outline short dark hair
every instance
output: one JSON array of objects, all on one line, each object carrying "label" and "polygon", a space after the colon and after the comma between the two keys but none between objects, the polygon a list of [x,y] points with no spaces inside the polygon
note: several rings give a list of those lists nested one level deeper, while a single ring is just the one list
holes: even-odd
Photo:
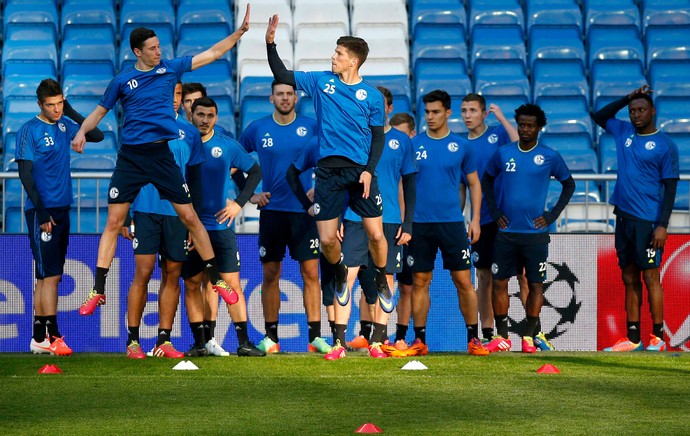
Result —
[{"label": "short dark hair", "polygon": [[204,85],[200,83],[196,82],[188,82],[182,84],[182,94],[183,98],[188,94],[196,92],[201,92],[202,97],[207,97],[207,91]]},{"label": "short dark hair", "polygon": [[350,36],[342,36],[337,40],[336,44],[344,47],[349,51],[351,55],[359,60],[359,67],[366,61],[369,53],[369,47],[367,43],[364,39],[358,37]]},{"label": "short dark hair", "polygon": [[142,49],[144,45],[145,41],[151,38],[156,37],[156,33],[152,30],[147,28],[139,27],[132,30],[129,37],[131,50],[134,51],[135,48]]},{"label": "short dark hair", "polygon": [[217,114],[218,112],[218,108],[216,102],[211,98],[207,97],[203,97],[194,101],[192,105],[192,112],[193,114],[198,106],[207,107],[211,107],[215,108]]},{"label": "short dark hair", "polygon": [[41,81],[36,90],[37,98],[40,103],[44,102],[46,98],[58,96],[63,95],[63,91],[59,83],[55,80],[51,78],[48,78]]},{"label": "short dark hair", "polygon": [[413,116],[407,113],[403,112],[399,112],[391,116],[389,122],[391,126],[397,126],[403,124],[408,124],[411,130],[415,130],[416,126],[415,120]]},{"label": "short dark hair", "polygon": [[423,96],[423,103],[427,104],[433,102],[440,101],[446,110],[450,109],[451,105],[451,97],[447,92],[443,90],[438,89],[433,91],[432,91]]},{"label": "short dark hair", "polygon": [[271,92],[272,94],[274,90],[277,85],[284,85],[291,86],[293,89],[294,91],[295,87],[295,86],[284,83],[274,79],[271,84]]},{"label": "short dark hair", "polygon": [[633,94],[633,96],[629,98],[629,103],[630,103],[634,100],[639,99],[643,99],[650,103],[650,107],[654,108],[654,103],[652,98],[649,94],[640,92],[640,93]]},{"label": "short dark hair", "polygon": [[474,101],[479,103],[481,109],[484,111],[486,110],[486,102],[485,98],[481,95],[476,93],[470,93],[463,97],[462,102],[470,102]]},{"label": "short dark hair", "polygon": [[376,88],[381,92],[384,97],[387,106],[389,106],[393,104],[393,95],[391,91],[387,88],[382,86],[377,86]]},{"label": "short dark hair", "polygon": [[518,118],[522,115],[527,116],[535,116],[536,118],[537,124],[540,128],[546,126],[547,122],[546,116],[543,110],[537,105],[528,103],[522,105],[515,110],[515,121],[518,122]]}]

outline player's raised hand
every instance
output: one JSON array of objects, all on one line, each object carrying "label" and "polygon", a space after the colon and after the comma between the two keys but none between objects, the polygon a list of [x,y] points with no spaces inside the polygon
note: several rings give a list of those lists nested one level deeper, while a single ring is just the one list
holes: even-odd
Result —
[{"label": "player's raised hand", "polygon": [[645,94],[650,95],[653,91],[647,83],[639,88],[630,93],[628,97],[631,98],[636,95],[641,94]]},{"label": "player's raised hand", "polygon": [[273,43],[275,38],[275,34],[278,25],[279,19],[277,14],[274,14],[269,20],[266,32],[265,39],[265,43],[269,44]]},{"label": "player's raised hand", "polygon": [[72,150],[78,153],[83,153],[85,142],[86,142],[85,135],[81,130],[79,130],[72,141]]},{"label": "player's raised hand", "polygon": [[240,30],[244,32],[248,32],[250,25],[249,26],[250,14],[250,5],[248,2],[246,9],[245,15],[241,25],[238,30]]}]

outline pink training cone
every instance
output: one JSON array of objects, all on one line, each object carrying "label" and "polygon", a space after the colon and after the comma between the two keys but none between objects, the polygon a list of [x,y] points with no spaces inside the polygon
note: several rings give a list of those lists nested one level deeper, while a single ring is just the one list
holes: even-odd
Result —
[{"label": "pink training cone", "polygon": [[60,374],[63,372],[55,365],[51,364],[47,364],[42,367],[38,372],[40,374]]},{"label": "pink training cone", "polygon": [[374,424],[372,423],[366,423],[362,425],[354,432],[357,433],[383,433],[383,430]]},{"label": "pink training cone", "polygon": [[561,371],[554,365],[550,364],[546,364],[542,366],[536,371],[536,372],[540,374],[559,374]]}]

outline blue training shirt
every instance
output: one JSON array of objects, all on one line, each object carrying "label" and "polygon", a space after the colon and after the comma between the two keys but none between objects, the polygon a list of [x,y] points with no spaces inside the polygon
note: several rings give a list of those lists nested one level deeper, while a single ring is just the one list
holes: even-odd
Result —
[{"label": "blue training shirt", "polygon": [[[316,167],[319,159],[319,146],[318,137],[312,137],[305,147],[299,153],[292,164],[301,172],[309,171]],[[309,189],[314,186],[310,185]]]},{"label": "blue training shirt", "polygon": [[384,126],[385,120],[383,94],[365,80],[353,85],[349,85],[341,81],[338,75],[329,71],[317,72],[306,72],[294,71],[297,88],[303,90],[312,97],[319,128],[320,159],[331,156],[342,156],[362,166],[367,164],[371,146],[372,134],[370,126]]},{"label": "blue training shirt", "polygon": [[[73,203],[73,195],[70,171],[70,163],[71,141],[79,130],[79,125],[64,116],[54,123],[45,122],[36,116],[21,127],[16,137],[15,161],[24,160],[33,162],[32,175],[42,202],[45,208],[67,207]],[[35,209],[28,195],[25,202],[25,210]]]},{"label": "blue training shirt", "polygon": [[662,179],[679,179],[679,154],[677,146],[667,135],[659,131],[645,135],[637,134],[632,123],[612,118],[607,121],[606,131],[612,134],[615,138],[618,167],[617,180],[609,202],[625,213],[650,222],[657,223],[661,217],[664,187],[662,183]]},{"label": "blue training shirt", "polygon": [[[311,138],[316,136],[317,125],[314,119],[298,115],[292,122],[282,125],[275,121],[272,114],[251,123],[240,136],[239,141],[247,151],[257,153],[262,171],[262,190],[271,194],[268,205],[261,209],[279,211],[304,213],[304,209],[286,181],[286,172],[301,150],[305,148]],[[306,191],[311,188],[313,170],[308,170],[301,174],[300,179]]]},{"label": "blue training shirt", "polygon": [[219,224],[216,219],[215,214],[226,206],[227,192],[234,189],[234,184],[231,179],[230,171],[233,167],[246,173],[256,162],[242,147],[237,141],[224,134],[214,131],[213,135],[206,141],[202,141],[206,161],[202,163],[200,173],[203,196],[201,203],[201,210],[197,211],[200,219],[207,230],[223,230],[228,228],[227,223]]},{"label": "blue training shirt", "polygon": [[[186,171],[187,167],[199,164],[205,161],[204,151],[201,142],[201,138],[198,129],[182,117],[178,116],[176,121],[178,129],[178,138],[168,142],[168,145],[177,163],[181,170],[183,177],[186,176]],[[161,199],[158,191],[153,184],[147,184],[140,191],[131,207],[132,212],[136,212],[156,214],[171,216],[178,215],[169,201]]]},{"label": "blue training shirt", "polygon": [[[416,173],[417,169],[412,148],[412,143],[409,136],[392,127],[386,134],[384,149],[376,168],[377,179],[383,202],[383,222],[391,224],[402,224],[401,210],[398,195],[399,191],[399,183],[403,175]],[[351,221],[361,221],[361,217],[354,212],[348,207],[344,218]]]},{"label": "blue training shirt", "polygon": [[489,161],[486,168],[486,173],[495,177],[502,176],[500,183],[494,183],[494,189],[497,194],[497,208],[504,213],[509,222],[506,229],[498,229],[503,232],[522,233],[547,233],[549,228],[537,229],[532,222],[544,213],[550,180],[552,176],[559,181],[563,181],[569,178],[571,174],[560,154],[547,146],[538,143],[528,151],[521,150],[518,146],[518,141],[498,148]]},{"label": "blue training shirt", "polygon": [[175,120],[175,112],[172,105],[174,89],[184,72],[191,71],[192,63],[192,55],[170,60],[161,60],[159,65],[148,71],[141,71],[134,67],[128,70],[121,72],[112,79],[98,105],[110,110],[114,109],[117,100],[121,102],[124,116],[122,127],[122,144],[134,145],[178,138],[178,131]]},{"label": "blue training shirt", "polygon": [[471,152],[468,139],[452,132],[440,139],[428,137],[428,132],[423,132],[412,138],[413,149],[418,168],[418,172],[416,176],[416,202],[413,222],[420,223],[449,222],[463,222],[464,220],[460,204],[460,196],[459,192],[462,174],[469,174],[477,171],[477,167]]}]

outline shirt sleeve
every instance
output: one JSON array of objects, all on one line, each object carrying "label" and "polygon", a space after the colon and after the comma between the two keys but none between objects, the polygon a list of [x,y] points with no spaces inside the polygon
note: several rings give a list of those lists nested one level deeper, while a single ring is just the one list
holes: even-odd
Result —
[{"label": "shirt sleeve", "polygon": [[319,148],[317,139],[313,138],[307,145],[298,155],[293,163],[294,166],[301,172],[305,171],[316,166],[318,159],[318,152]]},{"label": "shirt sleeve", "polygon": [[252,156],[244,150],[238,142],[234,141],[230,146],[231,148],[230,152],[233,153],[233,158],[231,163],[231,167],[236,168],[246,173],[256,162]]},{"label": "shirt sleeve", "polygon": [[477,166],[471,148],[467,142],[459,144],[460,146],[464,146],[465,152],[461,166],[462,172],[464,174],[469,174],[477,171]]},{"label": "shirt sleeve", "polygon": [[411,141],[407,138],[402,138],[403,155],[403,159],[401,167],[401,175],[404,175],[418,172],[416,161],[414,158],[414,153]]},{"label": "shirt sleeve", "polygon": [[495,177],[500,173],[502,169],[501,162],[500,151],[499,147],[493,154],[487,163],[486,169],[485,170],[485,174],[489,174],[490,176]]},{"label": "shirt sleeve", "polygon": [[667,145],[665,153],[661,157],[661,179],[679,179],[679,154],[678,149],[675,143],[670,141],[665,144]]},{"label": "shirt sleeve", "polygon": [[559,153],[554,151],[553,154],[553,164],[551,170],[551,175],[559,181],[563,181],[571,177],[571,173],[562,157]]},{"label": "shirt sleeve", "polygon": [[247,152],[255,151],[255,143],[254,139],[255,135],[254,133],[256,129],[255,126],[255,122],[252,122],[242,133],[239,138],[238,141]]},{"label": "shirt sleeve", "polygon": [[384,102],[382,94],[376,88],[376,97],[372,102],[371,112],[369,122],[369,126],[384,126],[385,122],[385,117]]},{"label": "shirt sleeve", "polygon": [[25,123],[20,129],[16,137],[15,160],[22,160],[33,161],[35,156],[35,144],[29,129]]},{"label": "shirt sleeve", "polygon": [[190,129],[187,133],[189,142],[191,149],[189,161],[187,162],[187,166],[192,166],[200,164],[206,161],[204,150],[199,132],[195,129]]},{"label": "shirt sleeve", "polygon": [[318,73],[313,72],[294,71],[296,85],[296,89],[305,91],[308,95],[313,96],[317,86],[318,78]]},{"label": "shirt sleeve", "polygon": [[120,88],[119,79],[119,75],[113,78],[107,87],[105,91],[98,104],[103,107],[111,111],[119,98],[119,86]]}]

